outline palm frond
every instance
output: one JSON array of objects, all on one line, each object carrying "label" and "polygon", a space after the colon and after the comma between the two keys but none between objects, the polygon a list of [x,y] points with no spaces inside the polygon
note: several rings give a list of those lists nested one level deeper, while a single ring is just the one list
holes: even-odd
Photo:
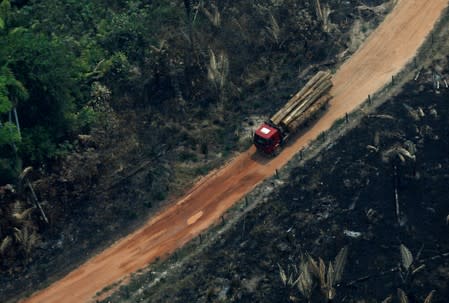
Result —
[{"label": "palm frond", "polygon": [[326,267],[324,261],[323,262],[322,258],[319,258],[319,278],[321,286],[322,286],[326,285]]},{"label": "palm frond", "polygon": [[267,31],[271,36],[276,43],[279,43],[280,33],[280,29],[279,25],[274,16],[270,13],[270,25],[265,27],[265,28]]},{"label": "palm frond", "polygon": [[20,229],[16,227],[13,228],[14,232],[14,236],[17,242],[21,244],[25,243],[28,237],[28,228]]},{"label": "palm frond", "polygon": [[328,266],[327,273],[326,279],[327,278],[326,284],[329,288],[330,287],[334,285],[335,277],[335,272],[333,266],[331,262],[330,261]]},{"label": "palm frond", "polygon": [[283,284],[285,287],[287,284],[287,276],[283,268],[278,264],[279,272],[280,277]]},{"label": "palm frond", "polygon": [[335,274],[334,283],[338,282],[340,281],[345,267],[348,254],[348,247],[346,246],[342,248],[336,257],[334,263],[334,268]]},{"label": "palm frond", "polygon": [[8,235],[1,241],[0,246],[0,254],[3,255],[10,246],[12,242],[12,238]]},{"label": "palm frond", "polygon": [[298,279],[297,285],[299,290],[304,297],[309,300],[312,294],[313,286],[313,280],[311,274],[309,270],[309,266],[307,261],[302,261],[300,267],[300,271],[301,273]]},{"label": "palm frond", "polygon": [[218,7],[213,4],[211,4],[212,11],[210,11],[203,7],[202,10],[203,12],[212,24],[216,27],[220,27],[221,23],[221,15],[218,9]]},{"label": "palm frond", "polygon": [[330,28],[329,15],[331,14],[331,10],[329,6],[327,5],[326,4],[323,8],[321,5],[321,4],[320,0],[316,0],[315,3],[315,9],[317,17],[321,22],[323,31],[328,32],[329,32]]},{"label": "palm frond", "polygon": [[402,289],[398,288],[397,292],[398,298],[400,303],[409,303],[409,300],[406,294]]},{"label": "palm frond", "polygon": [[18,221],[21,222],[27,219],[32,212],[33,212],[35,208],[33,207],[32,207],[20,212],[16,212],[12,214],[12,217]]},{"label": "palm frond", "polygon": [[19,180],[22,180],[34,169],[30,166],[29,166],[24,169],[23,170],[19,176]]},{"label": "palm frond", "polygon": [[413,256],[409,249],[404,245],[402,243],[400,246],[401,258],[404,269],[409,270],[409,269],[413,262]]},{"label": "palm frond", "polygon": [[21,229],[15,227],[14,230],[14,235],[16,239],[16,240],[21,246],[21,247],[27,256],[31,253],[32,250],[38,242],[39,241],[39,237],[36,232],[37,231],[33,230],[26,226]]},{"label": "palm frond", "polygon": [[435,292],[437,291],[433,290],[428,294],[428,295],[425,300],[424,303],[431,303]]},{"label": "palm frond", "polygon": [[318,265],[316,261],[309,255],[307,256],[308,262],[308,266],[310,271],[315,277],[319,278],[320,276],[320,270]]},{"label": "palm frond", "polygon": [[17,200],[12,204],[10,206],[9,215],[10,217],[14,217],[15,214],[24,212],[26,209],[26,207],[23,201],[19,200]]},{"label": "palm frond", "polygon": [[210,56],[208,70],[208,79],[213,82],[217,81],[216,80],[216,76],[218,68],[217,67],[217,63],[214,51],[211,49],[209,49],[209,54]]},{"label": "palm frond", "polygon": [[212,49],[209,49],[210,58],[209,61],[209,66],[207,67],[208,71],[208,79],[212,82],[218,87],[222,89],[226,83],[226,78],[229,72],[229,63],[228,56],[223,52],[219,53],[218,58],[215,53]]}]

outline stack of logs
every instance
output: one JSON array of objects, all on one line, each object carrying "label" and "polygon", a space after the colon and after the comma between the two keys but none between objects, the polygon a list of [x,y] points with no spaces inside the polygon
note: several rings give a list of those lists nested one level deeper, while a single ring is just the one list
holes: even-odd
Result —
[{"label": "stack of logs", "polygon": [[327,71],[320,71],[307,82],[305,86],[288,101],[285,106],[278,111],[271,119],[274,124],[282,126],[292,132],[316,114],[320,109],[324,107],[331,98],[329,92],[332,86],[331,73]]}]

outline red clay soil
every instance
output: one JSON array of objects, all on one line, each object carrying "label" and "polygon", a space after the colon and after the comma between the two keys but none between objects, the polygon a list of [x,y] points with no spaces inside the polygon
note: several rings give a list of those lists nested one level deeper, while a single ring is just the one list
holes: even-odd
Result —
[{"label": "red clay soil", "polygon": [[273,175],[276,169],[281,167],[289,161],[295,153],[299,151],[322,132],[328,129],[335,121],[354,109],[366,100],[367,96],[379,90],[412,59],[418,49],[439,18],[443,10],[448,4],[448,0],[400,0],[381,25],[371,35],[357,52],[338,70],[333,79],[334,85],[331,94],[335,97],[331,100],[329,109],[308,131],[288,146],[274,159],[264,160],[255,155],[255,148],[250,148],[221,169],[207,176],[182,198],[163,210],[143,227],[119,241],[81,266],[47,288],[38,292],[22,302],[61,303],[89,302],[97,292],[109,285],[146,266],[160,256],[165,256],[180,247],[217,221],[224,212],[262,181]]}]

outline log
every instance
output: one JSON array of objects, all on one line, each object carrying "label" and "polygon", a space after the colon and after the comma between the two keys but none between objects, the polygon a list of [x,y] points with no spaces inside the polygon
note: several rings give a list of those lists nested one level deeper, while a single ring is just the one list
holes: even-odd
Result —
[{"label": "log", "polygon": [[[306,109],[319,99],[323,94],[322,90],[314,92],[311,96],[310,96],[305,99],[296,107],[294,111],[293,111],[282,120],[282,124],[288,125],[296,119],[304,112],[306,111]],[[330,88],[331,84],[329,83],[330,84],[326,84],[327,88]]]},{"label": "log", "polygon": [[307,87],[301,90],[297,97],[298,99],[296,103],[295,104],[296,106],[291,110],[296,110],[294,109],[304,102],[302,101],[308,98],[313,94],[314,94],[318,91],[322,90],[322,87],[323,83],[329,82],[330,84],[331,75],[327,74],[318,81],[311,86],[312,87]]},{"label": "log", "polygon": [[27,181],[27,185],[31,191],[33,199],[35,200],[35,203],[40,211],[44,221],[48,224],[49,222],[47,217],[40,203],[34,190],[32,185],[28,179]]},{"label": "log", "polygon": [[399,179],[397,171],[397,167],[395,164],[394,169],[394,193],[395,209],[395,213],[398,225],[401,226],[402,226],[401,221],[401,215],[400,208],[398,191],[398,187]]},{"label": "log", "polygon": [[276,123],[280,123],[280,122],[287,113],[293,109],[294,109],[298,102],[300,97],[304,95],[304,93],[308,91],[313,86],[318,82],[319,82],[324,75],[324,72],[320,71],[307,82],[305,86],[290,99],[272,118],[272,121]]},{"label": "log", "polygon": [[[295,120],[289,124],[287,128],[289,132],[293,132],[308,121],[309,120],[332,98],[329,94],[323,96],[317,101],[313,104],[300,116]],[[285,124],[284,127],[286,127]]]},{"label": "log", "polygon": [[305,86],[288,101],[285,106],[282,107],[276,114],[272,116],[271,121],[276,124],[279,124],[297,108],[299,104],[301,104],[305,98],[308,98],[323,82],[330,81],[331,76],[330,72],[320,71],[307,82]]},{"label": "log", "polygon": [[297,107],[281,121],[281,123],[288,126],[303,113],[305,112],[308,107],[329,91],[332,86],[331,80],[327,80],[329,81],[323,82],[317,87],[316,88],[310,96],[297,105]]}]

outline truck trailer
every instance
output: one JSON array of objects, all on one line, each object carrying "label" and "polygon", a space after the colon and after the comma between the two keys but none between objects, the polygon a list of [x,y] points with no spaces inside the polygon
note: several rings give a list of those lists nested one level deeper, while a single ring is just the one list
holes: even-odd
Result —
[{"label": "truck trailer", "polygon": [[331,73],[327,71],[320,71],[310,79],[302,89],[297,93],[275,114],[271,118],[260,125],[254,133],[253,142],[257,149],[267,155],[274,155],[278,154],[281,148],[285,143],[290,135],[297,131],[297,130],[324,109],[332,97],[329,93],[332,86]]}]

